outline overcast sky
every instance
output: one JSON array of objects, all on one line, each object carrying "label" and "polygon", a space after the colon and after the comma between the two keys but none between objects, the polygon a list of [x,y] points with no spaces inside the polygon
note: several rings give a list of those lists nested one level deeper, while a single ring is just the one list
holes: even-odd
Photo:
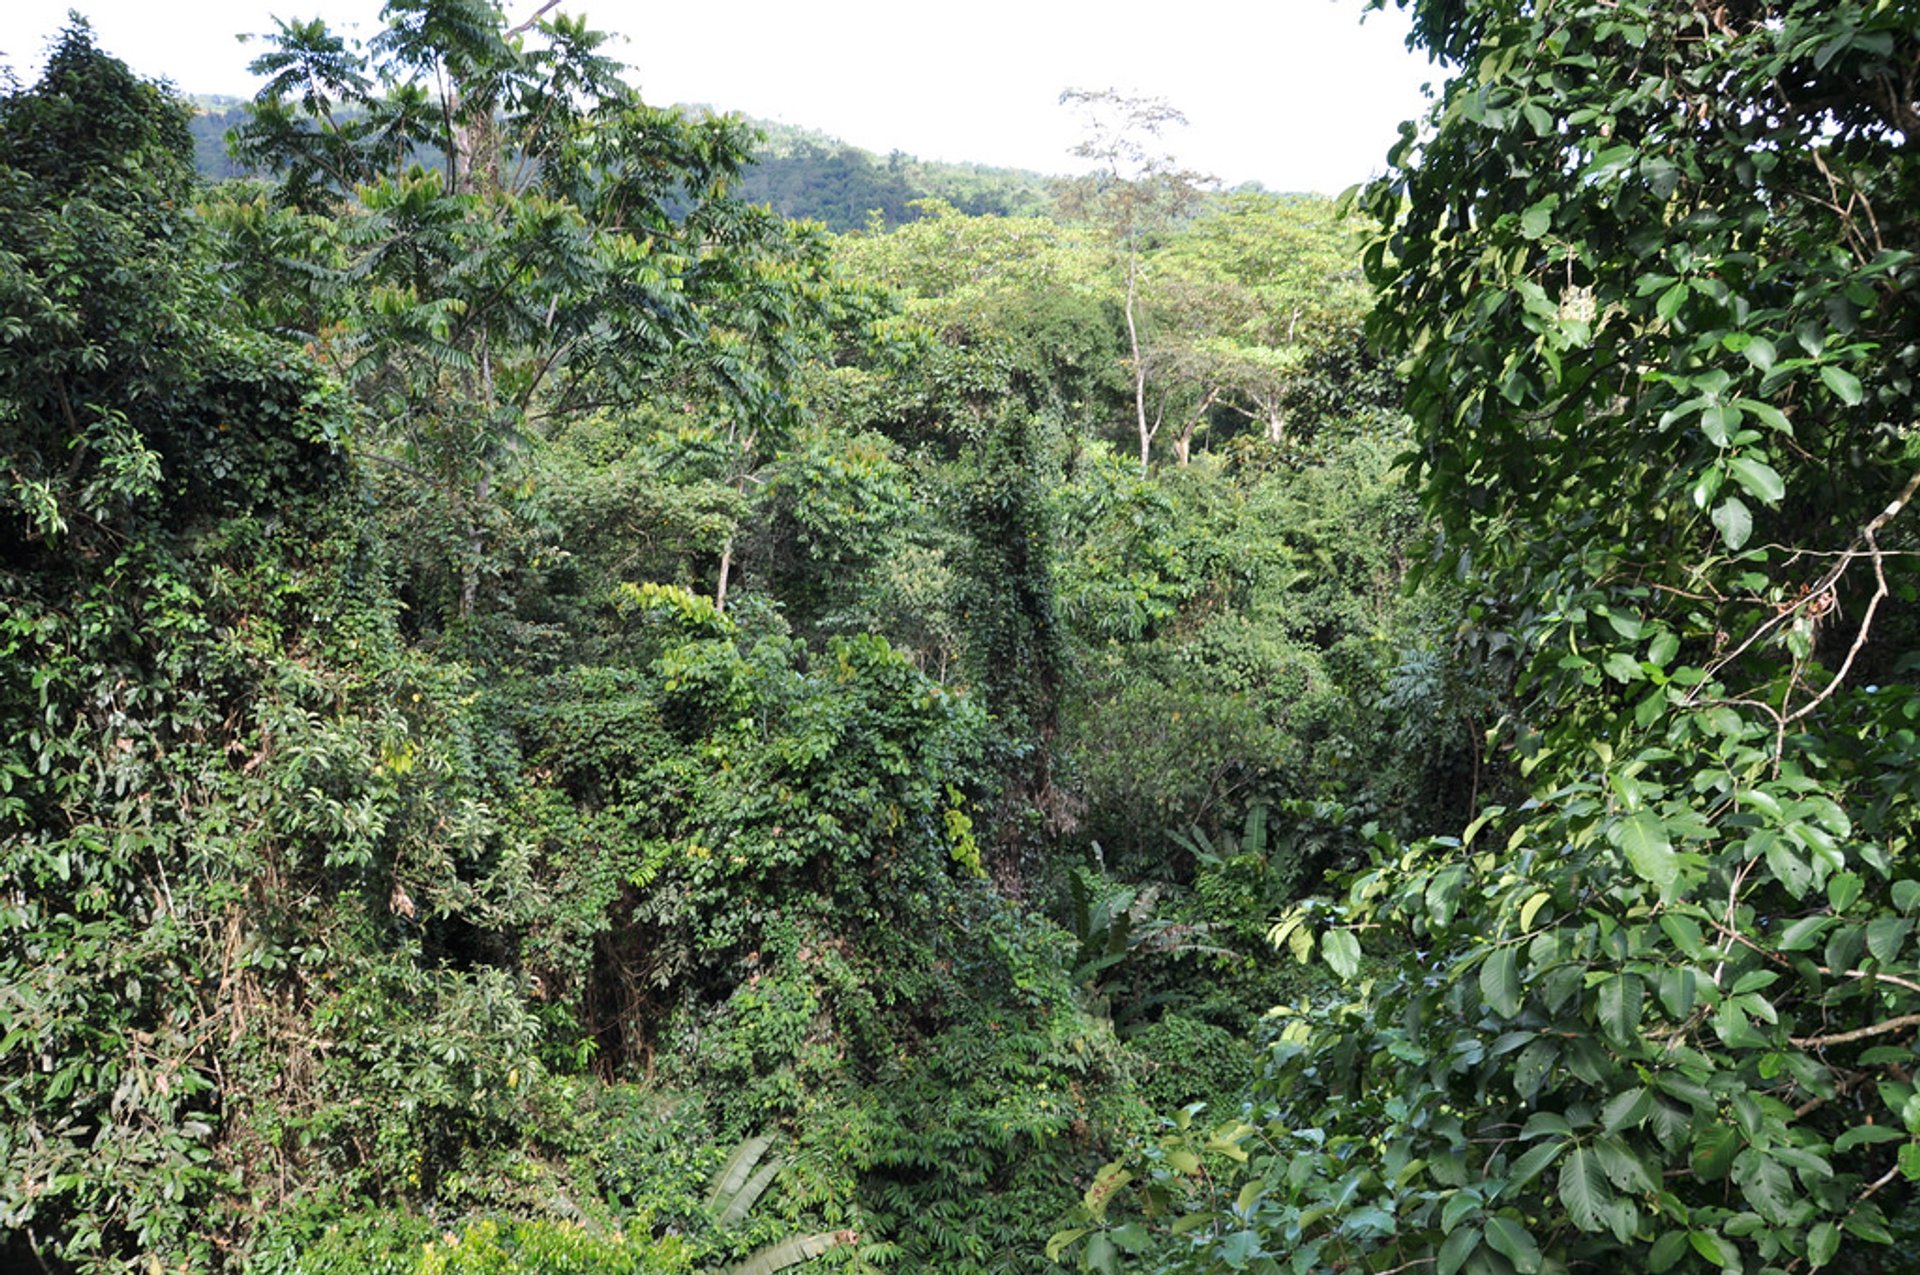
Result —
[{"label": "overcast sky", "polygon": [[[586,14],[595,26],[627,37],[618,50],[646,99],[656,103],[699,103],[821,130],[864,149],[1063,173],[1072,169],[1077,124],[1057,100],[1065,87],[1106,88],[1165,98],[1188,115],[1190,125],[1169,135],[1164,146],[1186,164],[1233,184],[1255,179],[1276,190],[1335,192],[1380,170],[1399,121],[1421,113],[1421,86],[1439,73],[1404,48],[1405,25],[1396,12],[1362,17],[1363,0],[998,0],[924,4],[903,0],[728,0],[642,4],[635,0],[563,0],[563,11]],[[371,35],[381,0],[0,0],[0,59],[29,84],[39,75],[48,41],[74,7],[93,23],[100,45],[148,76],[169,78],[183,92],[249,95],[256,85],[244,67],[262,48],[234,37],[272,29],[272,17],[323,18],[343,34]],[[508,0],[507,11],[518,22],[539,0]]]}]

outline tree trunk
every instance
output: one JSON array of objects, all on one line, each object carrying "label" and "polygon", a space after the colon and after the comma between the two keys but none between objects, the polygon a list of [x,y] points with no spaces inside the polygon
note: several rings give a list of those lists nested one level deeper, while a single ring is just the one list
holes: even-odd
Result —
[{"label": "tree trunk", "polygon": [[1127,246],[1127,265],[1125,311],[1133,373],[1141,472],[1144,478],[1150,471],[1150,451],[1155,429],[1149,423],[1145,400],[1145,371],[1137,328],[1136,311],[1138,257],[1130,237]]}]

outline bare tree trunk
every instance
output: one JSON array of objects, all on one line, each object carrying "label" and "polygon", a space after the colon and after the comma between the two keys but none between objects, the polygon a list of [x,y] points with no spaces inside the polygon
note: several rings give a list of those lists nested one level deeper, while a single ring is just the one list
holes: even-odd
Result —
[{"label": "bare tree trunk", "polygon": [[1133,372],[1141,471],[1143,477],[1150,472],[1150,451],[1155,429],[1149,424],[1145,399],[1145,372],[1137,326],[1136,311],[1138,256],[1130,237],[1127,247],[1127,278],[1125,312]]},{"label": "bare tree trunk", "polygon": [[720,561],[716,586],[715,601],[716,611],[725,612],[735,538],[731,533],[726,541]]},{"label": "bare tree trunk", "polygon": [[1174,442],[1176,461],[1180,468],[1189,466],[1192,442],[1199,428],[1205,421],[1206,415],[1221,394],[1221,387],[1211,388],[1199,405],[1183,424]]}]

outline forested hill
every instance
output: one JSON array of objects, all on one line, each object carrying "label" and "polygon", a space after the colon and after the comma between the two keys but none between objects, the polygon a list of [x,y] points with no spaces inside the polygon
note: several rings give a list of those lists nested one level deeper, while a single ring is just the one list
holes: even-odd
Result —
[{"label": "forested hill", "polygon": [[[917,201],[937,199],[969,215],[1029,215],[1043,212],[1051,201],[1050,178],[1029,171],[980,165],[921,160],[897,151],[883,157],[817,132],[775,122],[748,118],[747,123],[763,136],[741,178],[738,194],[745,202],[765,205],[786,218],[821,222],[834,232],[864,229],[876,213],[888,228],[916,218]],[[243,170],[228,154],[225,134],[245,117],[242,101],[226,97],[196,98],[196,112],[191,122],[197,172],[209,180],[242,175]],[[698,106],[688,113],[705,114],[710,109]]]}]

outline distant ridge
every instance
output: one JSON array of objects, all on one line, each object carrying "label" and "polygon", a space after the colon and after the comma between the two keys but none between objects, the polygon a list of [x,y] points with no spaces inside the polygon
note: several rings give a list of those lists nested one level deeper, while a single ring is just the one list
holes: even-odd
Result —
[{"label": "distant ridge", "polygon": [[[915,201],[938,198],[971,215],[1035,215],[1047,212],[1052,204],[1049,177],[1025,170],[976,164],[927,161],[896,151],[883,157],[813,129],[746,117],[766,137],[741,187],[750,202],[763,203],[790,219],[819,221],[835,232],[864,229],[876,215],[888,228],[916,219]],[[197,94],[190,98],[196,112],[191,124],[197,169],[204,178],[215,180],[248,175],[226,155],[225,133],[239,122],[245,99]],[[712,106],[696,105],[681,108],[693,113],[714,113]]]}]

